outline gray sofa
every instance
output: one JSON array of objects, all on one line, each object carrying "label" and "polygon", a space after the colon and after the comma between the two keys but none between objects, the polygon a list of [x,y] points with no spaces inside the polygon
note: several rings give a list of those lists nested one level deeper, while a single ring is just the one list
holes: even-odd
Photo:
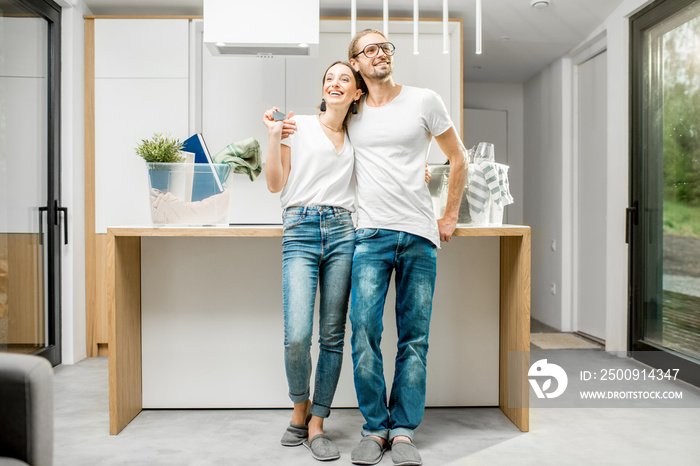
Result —
[{"label": "gray sofa", "polygon": [[53,422],[54,417],[53,396],[53,370],[50,363],[42,357],[27,355],[0,353],[0,466],[18,465],[49,466],[53,464]]}]

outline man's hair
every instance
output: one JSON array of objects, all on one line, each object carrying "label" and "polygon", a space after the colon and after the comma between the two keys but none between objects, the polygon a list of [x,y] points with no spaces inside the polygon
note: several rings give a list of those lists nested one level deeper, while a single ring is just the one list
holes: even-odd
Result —
[{"label": "man's hair", "polygon": [[386,36],[381,32],[377,30],[373,29],[364,29],[355,35],[350,42],[348,49],[348,59],[354,59],[356,55],[361,51],[356,51],[357,44],[360,38],[368,34],[373,33],[381,35],[386,40],[387,40]]}]

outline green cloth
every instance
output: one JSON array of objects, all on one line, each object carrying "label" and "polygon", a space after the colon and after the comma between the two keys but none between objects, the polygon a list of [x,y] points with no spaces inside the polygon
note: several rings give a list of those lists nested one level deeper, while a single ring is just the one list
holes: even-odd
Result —
[{"label": "green cloth", "polygon": [[228,164],[235,173],[248,175],[251,181],[254,181],[260,173],[262,168],[261,164],[260,145],[256,138],[248,138],[228,145],[214,156],[214,163]]}]

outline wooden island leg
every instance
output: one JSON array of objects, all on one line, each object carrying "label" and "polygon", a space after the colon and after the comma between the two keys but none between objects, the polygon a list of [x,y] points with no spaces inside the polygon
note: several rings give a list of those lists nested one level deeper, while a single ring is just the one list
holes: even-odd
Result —
[{"label": "wooden island leg", "polygon": [[530,334],[530,297],[531,275],[531,255],[530,230],[521,236],[502,236],[500,243],[500,325],[499,378],[499,406],[506,415],[523,432],[529,431],[529,386],[528,381]]},{"label": "wooden island leg", "polygon": [[107,289],[109,328],[108,360],[109,364],[109,399],[110,435],[117,435],[142,409],[142,368],[141,345],[141,292],[140,237],[116,237],[111,231],[108,235],[107,254]]}]

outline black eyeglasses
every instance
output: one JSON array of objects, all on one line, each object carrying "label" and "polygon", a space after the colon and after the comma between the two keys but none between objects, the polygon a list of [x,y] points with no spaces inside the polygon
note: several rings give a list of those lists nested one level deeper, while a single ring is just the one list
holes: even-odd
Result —
[{"label": "black eyeglasses", "polygon": [[390,42],[385,42],[381,43],[374,43],[366,45],[362,51],[361,51],[352,57],[356,59],[359,55],[364,53],[367,58],[373,58],[377,56],[381,47],[381,49],[385,55],[390,56],[394,54],[395,50],[395,46]]}]

